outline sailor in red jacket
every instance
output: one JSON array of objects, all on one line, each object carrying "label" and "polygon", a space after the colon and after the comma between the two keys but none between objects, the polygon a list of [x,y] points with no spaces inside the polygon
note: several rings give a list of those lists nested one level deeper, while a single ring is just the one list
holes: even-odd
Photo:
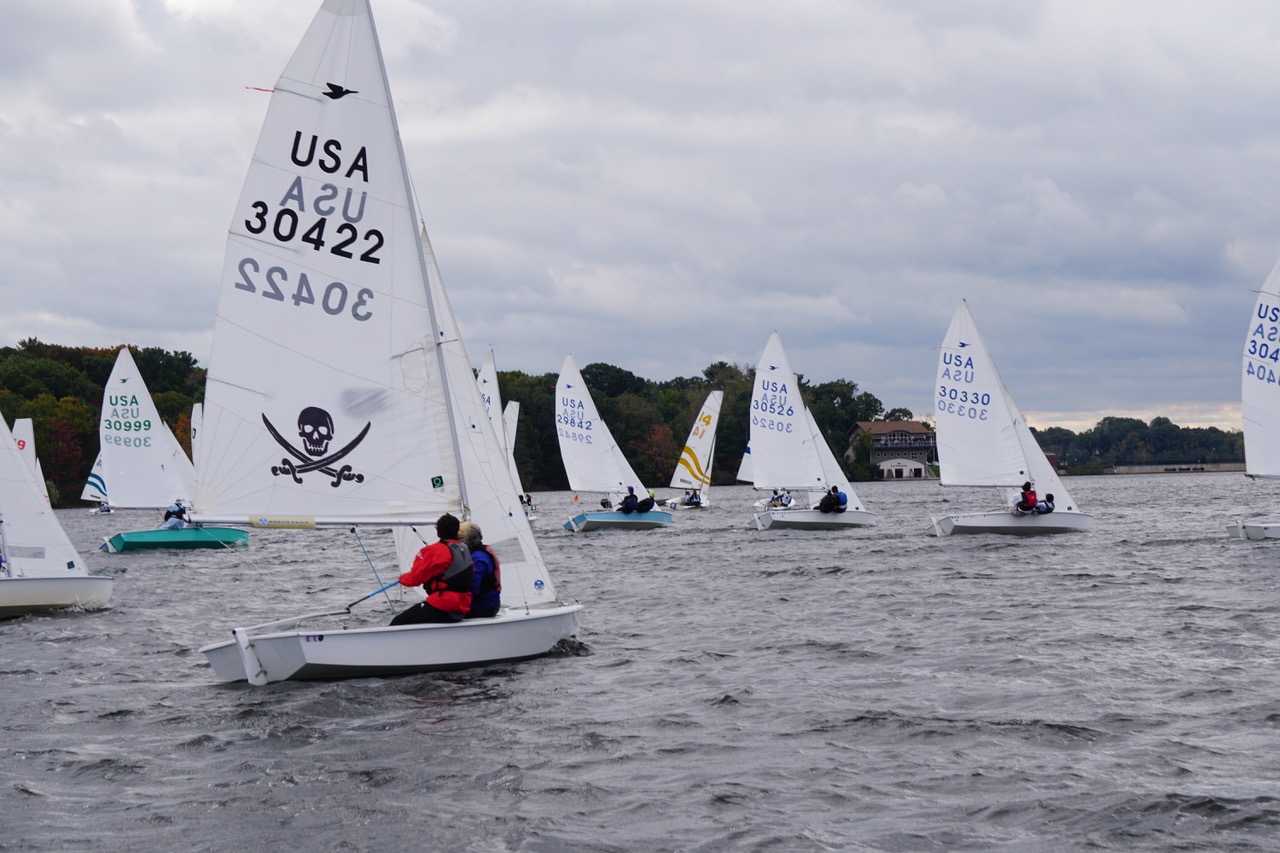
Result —
[{"label": "sailor in red jacket", "polygon": [[473,567],[469,549],[459,541],[460,521],[447,512],[437,520],[436,531],[440,541],[426,546],[419,552],[410,570],[399,577],[400,584],[407,587],[423,585],[428,594],[426,600],[393,617],[392,625],[427,623],[449,623],[461,621],[469,611],[472,597]]}]

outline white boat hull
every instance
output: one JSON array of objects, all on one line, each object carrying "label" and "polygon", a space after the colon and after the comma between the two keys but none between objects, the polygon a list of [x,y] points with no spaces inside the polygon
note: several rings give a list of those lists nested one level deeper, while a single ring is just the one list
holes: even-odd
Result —
[{"label": "white boat hull", "polygon": [[106,574],[93,574],[62,577],[28,577],[0,578],[0,617],[10,617],[38,611],[76,607],[91,609],[105,607],[111,595],[114,578]]},{"label": "white boat hull", "polygon": [[244,648],[235,639],[201,648],[219,678],[226,681],[248,681],[259,684],[289,680],[311,680],[394,675],[461,668],[533,658],[548,653],[557,643],[577,632],[580,604],[529,610],[503,610],[498,617],[466,620],[450,624],[424,624],[345,629],[276,632],[259,635],[246,634]]},{"label": "white boat hull", "polygon": [[563,525],[564,529],[574,532],[582,532],[603,529],[647,530],[665,526],[672,523],[673,517],[669,512],[658,510],[650,510],[642,513],[600,512],[583,513],[572,518]]},{"label": "white boat hull", "polygon": [[841,513],[824,513],[816,509],[799,508],[791,509],[776,508],[757,511],[754,515],[754,521],[758,529],[835,530],[872,525],[876,522],[874,514],[860,510],[851,510]]},{"label": "white boat hull", "polygon": [[691,505],[681,503],[679,499],[672,498],[666,501],[664,505],[670,509],[683,510],[690,510],[706,508],[710,505],[706,503]]},{"label": "white boat hull", "polygon": [[964,534],[988,534],[1029,536],[1076,532],[1089,529],[1093,522],[1092,516],[1084,513],[1065,511],[1056,511],[1052,513],[1020,516],[1007,511],[991,511],[991,512],[954,515],[933,519],[931,532],[937,536]]},{"label": "white boat hull", "polygon": [[1240,521],[1228,527],[1228,532],[1238,538],[1257,541],[1267,539],[1280,539],[1280,520],[1253,520],[1251,521]]}]

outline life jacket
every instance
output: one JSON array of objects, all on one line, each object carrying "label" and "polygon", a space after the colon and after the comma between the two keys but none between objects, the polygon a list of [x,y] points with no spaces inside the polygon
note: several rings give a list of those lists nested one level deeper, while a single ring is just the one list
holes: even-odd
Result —
[{"label": "life jacket", "polygon": [[1034,509],[1038,501],[1036,492],[1033,488],[1032,490],[1022,492],[1022,497],[1018,505],[1020,509],[1030,510]]},{"label": "life jacket", "polygon": [[847,495],[842,491],[837,491],[837,499],[838,505],[836,511],[839,512],[843,512],[847,510],[848,499]]},{"label": "life jacket", "polygon": [[1055,508],[1054,502],[1047,501],[1041,501],[1037,503],[1035,511],[1039,514],[1047,514],[1053,512]]},{"label": "life jacket", "polygon": [[178,507],[175,512],[174,507],[178,505],[173,505],[166,510],[163,520],[166,522],[172,518],[176,517],[185,520],[185,507]]},{"label": "life jacket", "polygon": [[459,542],[443,542],[450,549],[452,559],[450,565],[442,575],[431,580],[428,591],[432,593],[445,591],[470,593],[472,589],[473,577],[473,563],[470,551],[465,545]]}]

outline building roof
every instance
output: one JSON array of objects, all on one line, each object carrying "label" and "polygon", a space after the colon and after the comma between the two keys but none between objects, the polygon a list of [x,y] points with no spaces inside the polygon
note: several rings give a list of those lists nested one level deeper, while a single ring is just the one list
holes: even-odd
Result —
[{"label": "building roof", "polygon": [[875,435],[884,435],[895,432],[905,432],[914,434],[927,435],[931,434],[930,430],[924,423],[915,421],[860,421],[856,423],[857,430]]}]

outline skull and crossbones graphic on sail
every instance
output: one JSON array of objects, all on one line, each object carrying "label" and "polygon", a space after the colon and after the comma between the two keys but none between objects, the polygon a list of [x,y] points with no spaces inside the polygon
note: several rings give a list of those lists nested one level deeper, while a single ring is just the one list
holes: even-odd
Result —
[{"label": "skull and crossbones graphic on sail", "polygon": [[292,458],[284,457],[278,465],[272,466],[272,474],[276,476],[289,475],[295,483],[303,484],[302,474],[318,471],[333,478],[330,485],[336,488],[346,481],[363,482],[364,475],[356,472],[350,464],[334,465],[355,450],[371,429],[371,422],[367,423],[357,436],[340,449],[330,453],[329,448],[336,434],[334,419],[327,410],[310,405],[301,411],[297,420],[297,434],[302,440],[302,448],[296,447],[280,433],[263,412],[262,419],[269,432]]}]

